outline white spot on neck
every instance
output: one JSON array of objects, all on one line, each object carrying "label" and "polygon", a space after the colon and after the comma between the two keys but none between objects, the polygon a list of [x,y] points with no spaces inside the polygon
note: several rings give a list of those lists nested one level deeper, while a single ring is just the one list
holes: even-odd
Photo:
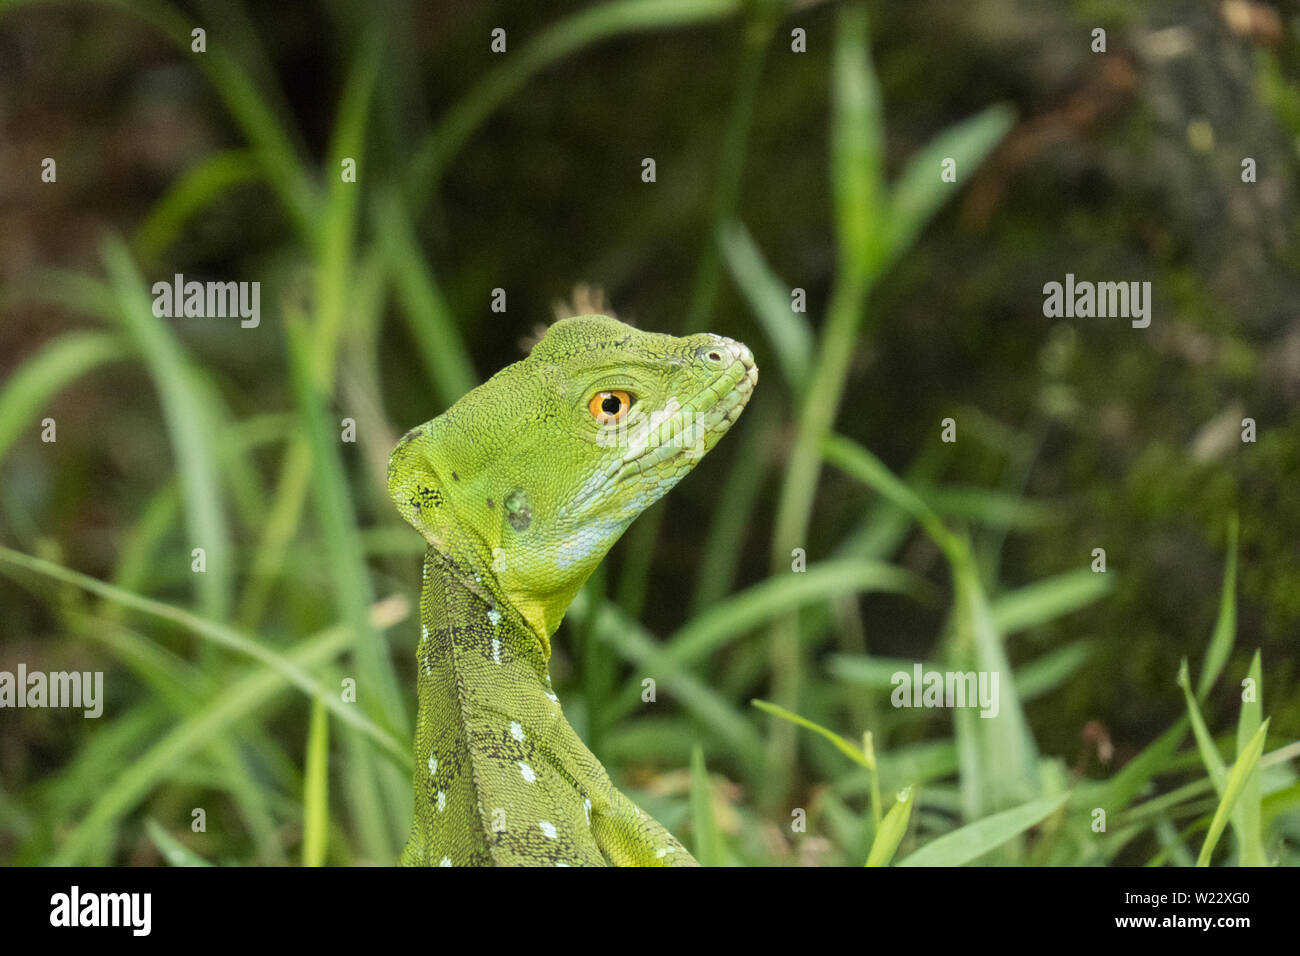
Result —
[{"label": "white spot on neck", "polygon": [[553,840],[557,838],[557,829],[554,824],[544,820],[539,822],[539,827],[546,836]]},{"label": "white spot on neck", "polygon": [[525,781],[532,783],[536,781],[536,775],[532,768],[527,763],[519,762],[518,764],[520,768],[521,775]]}]

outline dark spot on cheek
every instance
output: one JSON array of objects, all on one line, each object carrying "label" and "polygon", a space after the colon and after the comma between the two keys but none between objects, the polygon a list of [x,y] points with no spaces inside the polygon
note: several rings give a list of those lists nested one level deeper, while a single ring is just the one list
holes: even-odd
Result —
[{"label": "dark spot on cheek", "polygon": [[418,486],[415,490],[414,494],[411,498],[411,504],[416,510],[420,510],[426,505],[431,504],[435,507],[441,506],[443,500],[443,496],[439,490],[426,486]]},{"label": "dark spot on cheek", "polygon": [[494,508],[494,503],[493,499],[489,498],[486,501],[487,507],[490,509]]},{"label": "dark spot on cheek", "polygon": [[459,477],[457,473],[453,470],[452,475],[453,480],[458,481]]},{"label": "dark spot on cheek", "polygon": [[521,489],[516,489],[507,496],[504,502],[504,506],[507,512],[507,519],[513,529],[517,531],[524,531],[531,525],[531,505],[527,494]]}]

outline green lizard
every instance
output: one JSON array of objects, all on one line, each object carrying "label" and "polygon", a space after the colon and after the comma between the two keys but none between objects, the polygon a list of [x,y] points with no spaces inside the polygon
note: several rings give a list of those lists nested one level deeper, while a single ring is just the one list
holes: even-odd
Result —
[{"label": "green lizard", "polygon": [[399,511],[428,540],[421,593],[414,821],[400,862],[410,865],[696,865],[694,858],[668,831],[622,794],[561,713],[548,673],[551,639],[575,593],[629,524],[684,476],[740,415],[758,379],[750,349],[713,333],[680,337],[642,332],[605,315],[582,315],[554,323],[526,358],[507,367],[460,399],[444,414],[404,435],[391,457],[387,485]]}]

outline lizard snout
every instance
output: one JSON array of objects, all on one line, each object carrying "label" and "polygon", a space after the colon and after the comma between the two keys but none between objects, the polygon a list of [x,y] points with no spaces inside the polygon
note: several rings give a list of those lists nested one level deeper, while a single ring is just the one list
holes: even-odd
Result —
[{"label": "lizard snout", "polygon": [[736,420],[751,396],[758,379],[758,370],[751,350],[742,342],[714,334],[707,334],[705,343],[694,351],[697,359],[717,374],[711,389],[719,400],[720,422],[724,430]]},{"label": "lizard snout", "polygon": [[696,356],[710,366],[720,370],[725,370],[738,361],[748,371],[755,368],[752,351],[743,343],[723,336],[711,335],[712,342],[696,349]]}]

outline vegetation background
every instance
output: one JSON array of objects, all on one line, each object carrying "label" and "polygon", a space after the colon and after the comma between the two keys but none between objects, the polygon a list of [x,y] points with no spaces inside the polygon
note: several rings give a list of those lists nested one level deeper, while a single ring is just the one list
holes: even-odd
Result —
[{"label": "vegetation background", "polygon": [[[13,864],[389,864],[409,825],[415,599],[421,542],[389,506],[382,476],[394,440],[508,362],[578,283],[594,283],[621,317],[659,332],[715,331],[749,343],[765,375],[741,423],[681,486],[634,525],[576,602],[555,644],[554,678],[568,715],[619,783],[711,864],[1293,864],[1300,860],[1300,492],[1300,346],[1296,173],[1300,163],[1300,4],[1249,0],[989,0],[888,3],[673,0],[552,2],[0,2],[0,670],[105,670],[105,716],[58,710],[0,711],[0,859]],[[892,673],[926,667],[1001,672],[1001,715],[889,707]],[[179,272],[192,279],[261,281],[262,323],[153,317],[148,286]],[[1042,285],[1065,278],[1153,282],[1153,322],[1044,319]],[[641,703],[642,678],[657,680],[658,702]],[[957,183],[940,180],[942,159],[956,159]],[[41,181],[43,158],[57,159],[57,182]],[[343,678],[357,680],[357,703],[340,699]]]}]

